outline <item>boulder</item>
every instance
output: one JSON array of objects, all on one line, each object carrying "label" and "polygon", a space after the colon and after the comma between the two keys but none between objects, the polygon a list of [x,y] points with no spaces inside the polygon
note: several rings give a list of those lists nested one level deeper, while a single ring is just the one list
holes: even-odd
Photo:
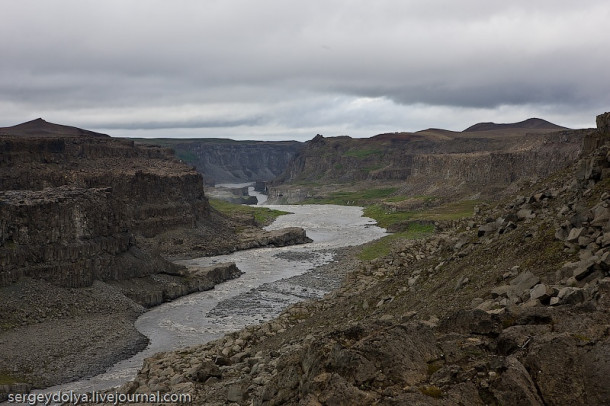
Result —
[{"label": "boulder", "polygon": [[606,225],[610,222],[610,207],[603,207],[608,204],[604,203],[600,203],[592,209],[593,220],[591,222],[592,226],[602,227]]},{"label": "boulder", "polygon": [[576,243],[580,237],[584,234],[584,230],[586,230],[582,227],[576,227],[571,229],[567,236],[566,241],[572,243]]},{"label": "boulder", "polygon": [[517,292],[522,291],[530,289],[534,286],[540,282],[540,279],[530,271],[524,271],[511,281],[510,285],[514,287]]},{"label": "boulder", "polygon": [[572,287],[565,287],[560,289],[557,295],[558,300],[559,300],[558,304],[576,304],[584,302],[585,298],[586,298],[584,290],[582,288]]},{"label": "boulder", "polygon": [[595,256],[589,258],[579,262],[579,265],[573,271],[573,276],[577,281],[581,281],[594,272],[596,268],[596,261],[600,259]]},{"label": "boulder", "polygon": [[536,299],[543,303],[547,302],[550,298],[557,294],[556,290],[542,283],[541,283],[534,286],[530,291],[530,299],[534,300]]}]

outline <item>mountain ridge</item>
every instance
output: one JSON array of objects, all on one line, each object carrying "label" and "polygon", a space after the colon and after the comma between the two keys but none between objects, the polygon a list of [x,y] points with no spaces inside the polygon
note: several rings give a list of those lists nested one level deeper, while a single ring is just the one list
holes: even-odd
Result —
[{"label": "mountain ridge", "polygon": [[41,118],[38,118],[33,120],[18,124],[14,126],[6,127],[0,127],[0,136],[13,136],[30,137],[53,136],[63,136],[92,137],[110,137],[109,135],[92,131],[79,128],[78,127],[65,125],[48,122]]},{"label": "mountain ridge", "polygon": [[529,118],[520,122],[512,123],[505,123],[483,122],[478,123],[471,126],[461,132],[468,132],[485,131],[503,129],[528,129],[563,130],[569,129],[566,127],[560,126],[543,119],[537,118]]}]

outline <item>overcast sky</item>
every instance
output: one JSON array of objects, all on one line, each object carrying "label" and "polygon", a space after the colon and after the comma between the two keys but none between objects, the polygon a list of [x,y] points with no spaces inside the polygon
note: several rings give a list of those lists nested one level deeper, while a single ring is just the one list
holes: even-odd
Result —
[{"label": "overcast sky", "polygon": [[304,0],[0,0],[0,126],[9,126],[40,117],[48,121],[100,131],[115,136],[160,137],[228,137],[236,139],[311,139],[316,134],[366,137],[384,132],[413,131],[434,127],[460,131],[480,121],[513,122],[536,116],[572,128],[595,127],[595,115],[610,110],[610,42],[607,32],[610,19],[609,0],[443,0]]}]

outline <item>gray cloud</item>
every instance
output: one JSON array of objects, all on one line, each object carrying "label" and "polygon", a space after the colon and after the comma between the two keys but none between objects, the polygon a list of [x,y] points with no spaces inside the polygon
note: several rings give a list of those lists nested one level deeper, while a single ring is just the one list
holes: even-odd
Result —
[{"label": "gray cloud", "polygon": [[158,0],[107,0],[101,3],[72,0],[5,2],[0,33],[0,125],[11,125],[43,115],[47,120],[96,129],[110,129],[112,135],[127,135],[136,130],[162,129],[168,134],[272,138],[281,136],[311,138],[317,130],[361,136],[373,135],[376,131],[413,130],[434,126],[460,130],[473,123],[464,120],[505,122],[539,116],[573,127],[593,123],[594,115],[610,108],[610,81],[606,80],[610,57],[603,32],[610,16],[610,4],[604,0],[562,1],[554,0],[495,2],[481,0],[449,1],[327,1],[289,2],[278,0],[179,0],[170,2]]}]

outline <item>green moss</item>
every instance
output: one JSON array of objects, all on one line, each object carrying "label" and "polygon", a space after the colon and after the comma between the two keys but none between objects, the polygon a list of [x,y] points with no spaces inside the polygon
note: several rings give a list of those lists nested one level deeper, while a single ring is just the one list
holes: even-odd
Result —
[{"label": "green moss", "polygon": [[582,342],[587,342],[591,341],[591,338],[587,336],[581,334],[575,333],[571,335],[573,336],[572,337]]},{"label": "green moss", "polygon": [[302,204],[327,204],[350,205],[365,205],[371,202],[377,201],[388,197],[395,193],[398,188],[389,188],[369,189],[357,191],[344,191],[332,192],[325,197],[305,200]]},{"label": "green moss", "polygon": [[[478,200],[464,200],[462,201],[452,202],[418,212],[413,217],[414,219],[439,221],[448,220],[456,220],[473,216],[474,207],[482,203]],[[428,196],[426,202],[431,202],[436,198]]]},{"label": "green moss", "polygon": [[374,204],[370,206],[364,208],[364,216],[372,218],[377,221],[378,225],[381,227],[387,228],[392,225],[397,223],[404,222],[413,218],[415,212],[409,211],[404,211],[392,210],[385,206],[381,204]]},{"label": "green moss", "polygon": [[427,370],[428,375],[430,376],[436,372],[442,367],[442,363],[437,361],[433,361],[428,363]]},{"label": "green moss", "polygon": [[291,214],[290,212],[272,209],[264,207],[256,207],[236,204],[217,199],[209,199],[211,206],[215,209],[229,217],[242,216],[246,215],[253,217],[257,225],[262,226],[270,224],[276,218],[282,215]]},{"label": "green moss", "polygon": [[359,260],[368,261],[388,255],[392,248],[394,241],[402,239],[415,239],[422,238],[434,232],[434,226],[430,225],[421,225],[413,224],[405,231],[386,236],[372,243],[365,246],[358,255]]},{"label": "green moss", "polygon": [[430,386],[424,386],[420,388],[420,392],[425,395],[433,398],[438,399],[443,397],[442,391],[439,387],[432,385]]}]

